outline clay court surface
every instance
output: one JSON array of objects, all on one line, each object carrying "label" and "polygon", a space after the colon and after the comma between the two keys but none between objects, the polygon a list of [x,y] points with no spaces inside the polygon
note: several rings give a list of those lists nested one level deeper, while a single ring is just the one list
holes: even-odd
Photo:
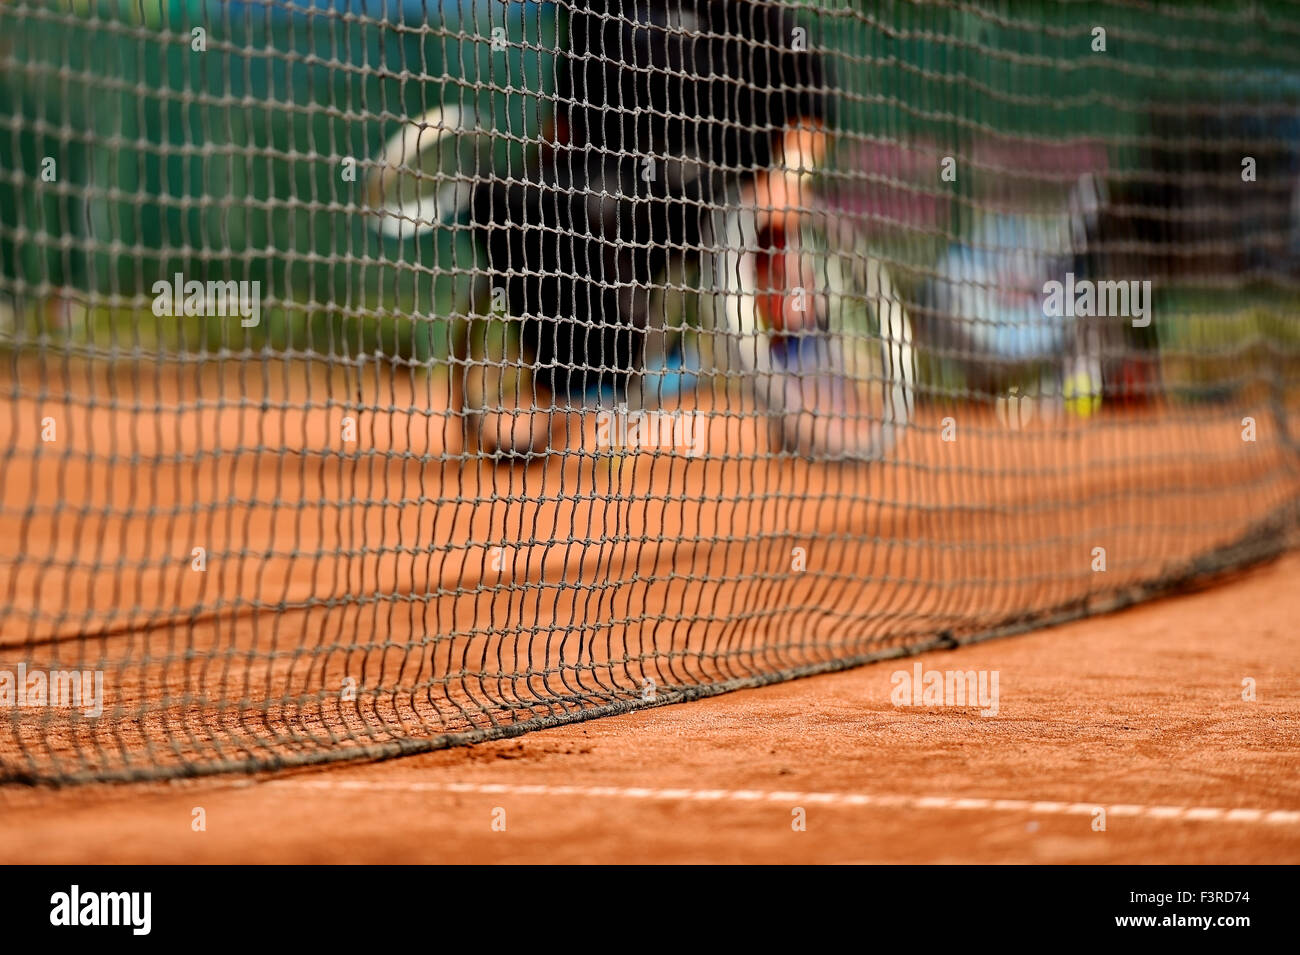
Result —
[{"label": "clay court surface", "polygon": [[[525,737],[382,762],[253,778],[240,776],[172,783],[42,789],[0,788],[0,861],[9,862],[902,862],[1252,863],[1300,861],[1300,776],[1295,772],[1300,729],[1300,555],[1291,555],[1205,590],[1018,637],[529,734]],[[1001,680],[1000,713],[985,719],[973,710],[892,707],[890,674],[919,660],[928,669],[997,669]],[[206,810],[207,831],[190,830],[194,806]],[[1107,807],[1106,831],[1092,831],[1096,807]],[[807,831],[792,830],[794,808],[806,810]],[[1241,699],[1245,678],[1256,680],[1256,701]],[[504,809],[505,831],[491,828],[496,809]]]},{"label": "clay court surface", "polygon": [[[932,647],[1110,606],[1224,548],[1277,550],[1259,522],[1296,501],[1294,454],[1281,412],[1267,405],[1171,407],[1008,431],[989,408],[955,407],[958,440],[944,441],[941,409],[926,409],[886,464],[839,468],[770,457],[760,423],[740,405],[699,403],[706,453],[597,454],[592,421],[569,422],[571,452],[522,469],[465,458],[432,386],[407,379],[281,380],[269,362],[235,378],[192,368],[110,374],[20,368],[25,385],[0,423],[5,459],[0,664],[104,666],[113,710],[98,722],[20,710],[0,741],[5,768],[38,776],[211,768],[223,760],[300,758],[533,726],[534,721],[637,706],[648,679],[666,696],[913,649],[927,652],[840,672],[377,763],[59,789],[0,784],[0,860],[67,862],[871,861],[1300,862],[1300,782],[1295,771],[1300,690],[1300,555],[1291,554],[1200,592],[952,651]],[[890,674],[919,663],[927,670],[998,671],[999,712],[986,718],[970,707],[894,707]],[[1243,414],[1262,423],[1258,443],[1241,442]],[[352,443],[337,437],[350,408],[361,420]],[[193,545],[207,547],[209,570],[192,573]],[[38,437],[43,417],[58,420],[58,442]],[[357,702],[341,704],[339,686],[355,675]],[[1094,546],[1109,552],[1104,574],[1092,565]],[[191,830],[194,808],[203,808],[207,829]]]}]

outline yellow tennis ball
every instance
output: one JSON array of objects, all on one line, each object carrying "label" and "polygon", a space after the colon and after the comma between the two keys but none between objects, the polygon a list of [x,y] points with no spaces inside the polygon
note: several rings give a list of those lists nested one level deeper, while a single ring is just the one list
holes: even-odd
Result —
[{"label": "yellow tennis ball", "polygon": [[1099,385],[1087,371],[1078,371],[1066,377],[1063,383],[1063,395],[1065,406],[1068,412],[1076,416],[1086,418],[1099,411],[1102,403]]}]

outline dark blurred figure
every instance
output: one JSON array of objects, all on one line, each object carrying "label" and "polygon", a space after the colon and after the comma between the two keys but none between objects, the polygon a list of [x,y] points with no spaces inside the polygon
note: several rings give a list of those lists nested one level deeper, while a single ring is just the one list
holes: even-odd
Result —
[{"label": "dark blurred figure", "polygon": [[481,410],[481,441],[489,449],[527,453],[545,447],[549,423],[533,410],[577,406],[599,393],[621,395],[640,364],[651,295],[672,255],[699,249],[705,205],[725,187],[750,184],[789,152],[790,137],[824,128],[830,108],[826,63],[807,49],[806,27],[782,4],[744,0],[588,0],[576,3],[570,12],[567,43],[559,57],[553,124],[522,181],[489,180],[474,190],[471,218],[487,255],[493,286],[505,288],[508,317],[518,332],[518,378],[470,384],[467,404]]}]

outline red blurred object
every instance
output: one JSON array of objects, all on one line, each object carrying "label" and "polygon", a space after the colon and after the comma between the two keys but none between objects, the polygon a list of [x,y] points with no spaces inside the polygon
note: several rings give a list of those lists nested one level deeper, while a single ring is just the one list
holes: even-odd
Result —
[{"label": "red blurred object", "polygon": [[761,316],[772,330],[782,332],[786,331],[784,293],[787,286],[787,238],[785,228],[777,226],[769,226],[760,232],[756,262],[756,288],[758,292],[758,308]]},{"label": "red blurred object", "polygon": [[1138,407],[1146,405],[1151,401],[1157,386],[1157,364],[1155,358],[1143,356],[1130,356],[1122,359],[1106,372],[1105,400],[1107,404],[1123,407]]},{"label": "red blurred object", "polygon": [[776,333],[796,333],[816,327],[819,293],[816,269],[802,249],[797,228],[787,230],[786,220],[768,225],[760,231],[755,260],[755,283],[758,310],[768,329]]}]

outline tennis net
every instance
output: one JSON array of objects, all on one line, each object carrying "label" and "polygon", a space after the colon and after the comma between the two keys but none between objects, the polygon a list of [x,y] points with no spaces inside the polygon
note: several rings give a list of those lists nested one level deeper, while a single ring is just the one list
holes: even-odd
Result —
[{"label": "tennis net", "polygon": [[861,2],[377,0],[7,0],[0,16],[0,779],[61,782],[155,778],[392,755],[467,743],[997,636],[1123,606],[1207,575],[1269,558],[1294,544],[1300,476],[1300,9],[1290,3]]}]

